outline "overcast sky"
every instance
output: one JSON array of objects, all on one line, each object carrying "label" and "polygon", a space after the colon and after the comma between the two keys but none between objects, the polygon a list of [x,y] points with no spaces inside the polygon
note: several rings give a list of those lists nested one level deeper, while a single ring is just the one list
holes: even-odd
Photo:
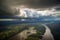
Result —
[{"label": "overcast sky", "polygon": [[60,1],[58,0],[0,0],[0,15],[15,15],[19,14],[14,12],[16,12],[15,8],[19,6],[23,5],[29,8],[33,8],[37,9],[38,8],[42,10],[43,9],[56,7],[60,6]]}]

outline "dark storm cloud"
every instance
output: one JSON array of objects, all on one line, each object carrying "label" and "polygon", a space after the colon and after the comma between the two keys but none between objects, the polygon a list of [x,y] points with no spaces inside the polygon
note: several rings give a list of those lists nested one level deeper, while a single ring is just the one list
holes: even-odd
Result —
[{"label": "dark storm cloud", "polygon": [[[15,15],[19,13],[15,13],[16,11],[15,7],[16,9],[16,7],[21,5],[25,5],[31,8],[42,8],[40,9],[45,8],[49,8],[53,7],[58,6],[60,5],[60,1],[58,0],[0,0],[0,8],[1,12],[0,10],[0,15]],[[3,11],[3,12],[2,13],[2,11]]]},{"label": "dark storm cloud", "polygon": [[29,0],[31,1],[26,1],[26,5],[30,6],[28,7],[32,7],[35,8],[33,7],[38,8],[47,8],[57,6],[59,6],[60,4],[59,0]]}]

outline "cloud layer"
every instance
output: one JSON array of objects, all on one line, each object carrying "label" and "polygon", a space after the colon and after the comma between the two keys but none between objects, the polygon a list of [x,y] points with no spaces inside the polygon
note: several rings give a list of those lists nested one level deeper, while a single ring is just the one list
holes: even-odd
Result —
[{"label": "cloud layer", "polygon": [[0,10],[4,11],[8,13],[3,13],[0,11],[0,15],[16,15],[19,13],[16,14],[15,12],[16,12],[15,8],[21,5],[24,5],[30,8],[42,8],[40,9],[45,8],[49,8],[53,7],[60,6],[60,1],[58,0],[0,0]]}]

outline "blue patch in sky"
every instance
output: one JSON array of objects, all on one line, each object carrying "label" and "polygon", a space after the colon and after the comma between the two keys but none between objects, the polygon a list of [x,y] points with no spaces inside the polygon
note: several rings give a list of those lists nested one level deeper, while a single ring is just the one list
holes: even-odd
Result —
[{"label": "blue patch in sky", "polygon": [[56,10],[59,11],[60,11],[60,7],[57,7]]}]

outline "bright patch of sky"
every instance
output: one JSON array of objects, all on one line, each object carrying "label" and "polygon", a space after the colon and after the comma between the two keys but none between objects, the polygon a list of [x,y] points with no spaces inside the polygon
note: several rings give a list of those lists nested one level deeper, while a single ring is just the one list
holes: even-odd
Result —
[{"label": "bright patch of sky", "polygon": [[60,11],[55,11],[57,10],[53,8],[44,10],[43,11],[39,11],[35,9],[25,8],[20,8],[19,11],[20,14],[17,16],[24,17],[34,17],[47,16],[56,16],[57,14],[60,15]]},{"label": "bright patch of sky", "polygon": [[15,21],[19,19],[17,19],[0,19],[0,21]]}]

